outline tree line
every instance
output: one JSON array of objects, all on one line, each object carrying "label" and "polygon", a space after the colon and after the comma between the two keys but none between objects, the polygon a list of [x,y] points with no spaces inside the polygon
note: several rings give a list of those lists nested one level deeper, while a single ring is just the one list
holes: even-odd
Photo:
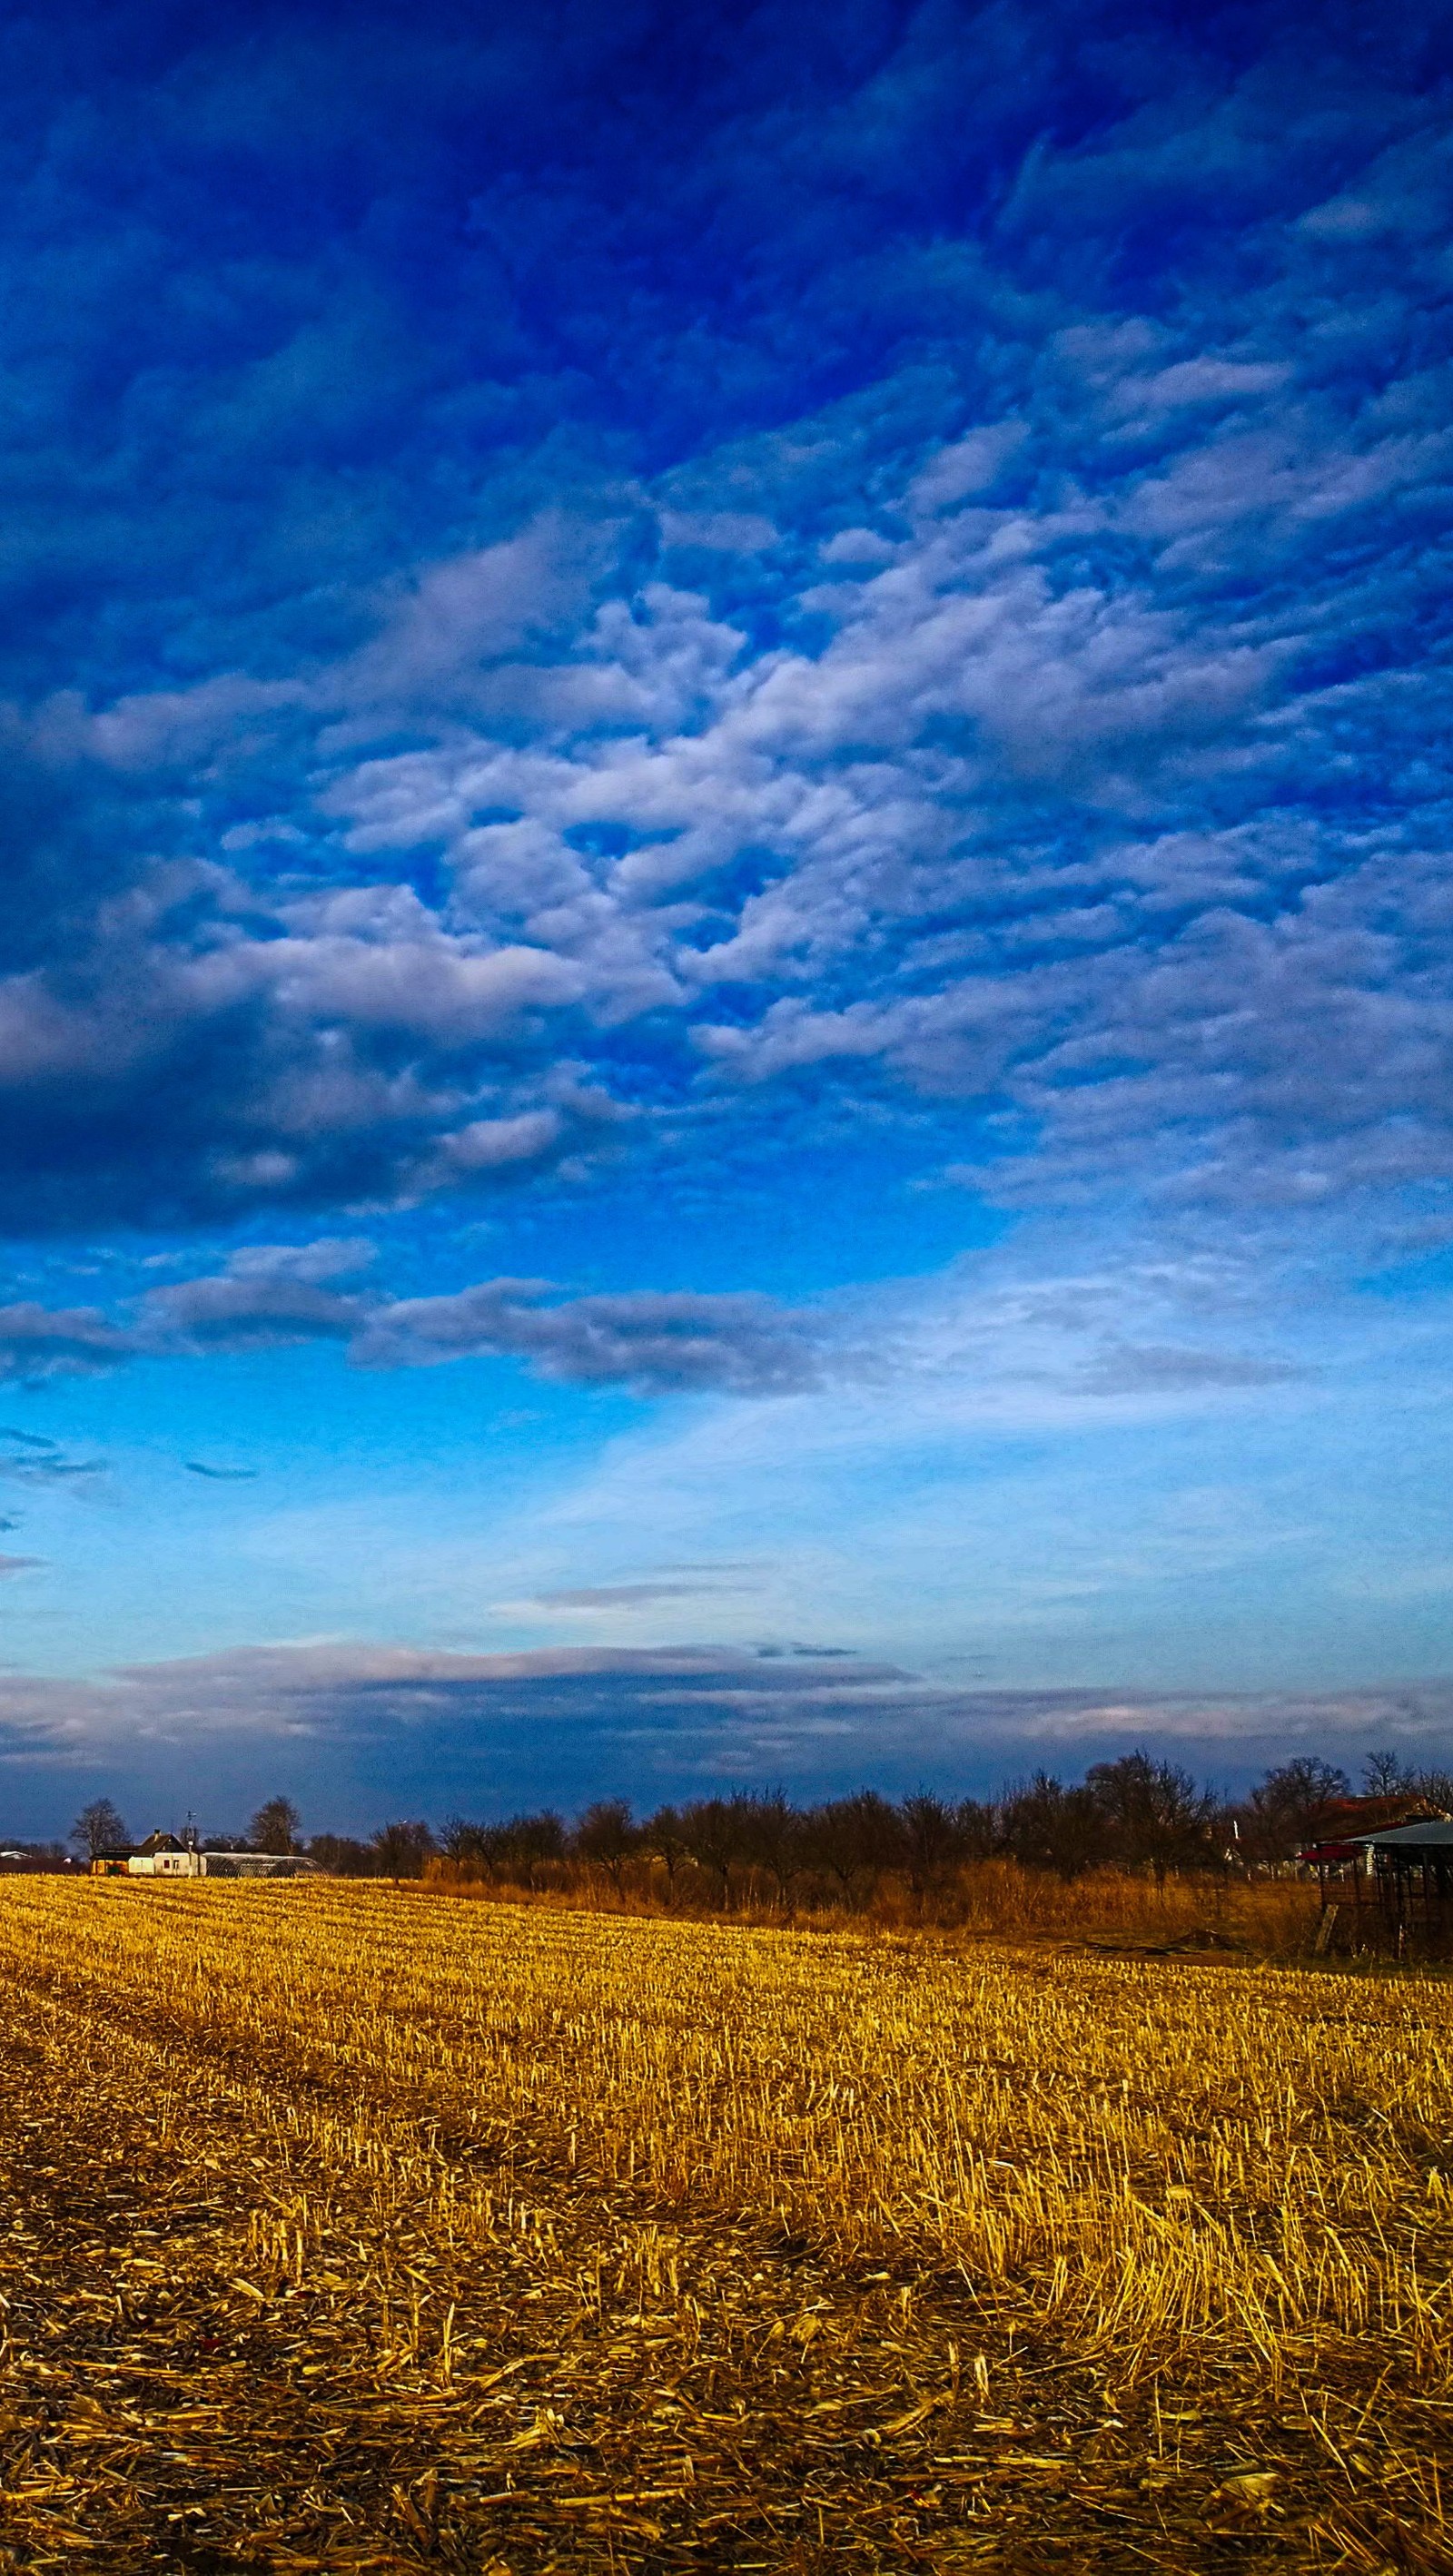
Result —
[{"label": "tree line", "polygon": [[[638,1816],[623,1798],[594,1801],[572,1824],[551,1808],[485,1822],[455,1816],[437,1830],[421,1819],[393,1819],[365,1839],[320,1831],[304,1841],[298,1808],[282,1795],[266,1801],[252,1817],[248,1836],[200,1836],[204,1846],[304,1853],[326,1871],[401,1881],[429,1876],[536,1892],[591,1883],[726,1909],[744,1892],[786,1905],[826,1901],[850,1908],[866,1904],[884,1880],[896,1880],[922,1905],[972,1862],[1001,1859],[1072,1881],[1099,1869],[1118,1869],[1163,1880],[1171,1874],[1263,1870],[1294,1859],[1353,1788],[1346,1771],[1317,1757],[1299,1757],[1271,1768],[1243,1799],[1229,1800],[1176,1764],[1139,1750],[1089,1767],[1082,1781],[1069,1783],[1043,1769],[986,1800],[949,1798],[923,1789],[895,1801],[869,1788],[812,1805],[795,1805],[780,1791],[708,1796]],[[1421,1799],[1430,1809],[1453,1812],[1453,1772],[1409,1766],[1392,1752],[1369,1754],[1359,1787],[1366,1796]],[[85,1851],[125,1844],[125,1825],[110,1800],[97,1800],[78,1817],[72,1839]]]},{"label": "tree line", "polygon": [[[753,1880],[785,1906],[810,1889],[851,1907],[886,1877],[898,1878],[916,1900],[924,1900],[972,1862],[1001,1858],[1072,1881],[1100,1868],[1164,1878],[1175,1872],[1254,1870],[1288,1862],[1316,1835],[1334,1804],[1354,1793],[1345,1770],[1307,1756],[1271,1768],[1243,1800],[1229,1801],[1180,1766],[1139,1751],[1091,1766],[1081,1782],[1068,1784],[1044,1769],[988,1800],[947,1798],[923,1789],[894,1802],[870,1788],[811,1806],[795,1806],[780,1792],[710,1797],[636,1818],[624,1799],[592,1804],[571,1828],[551,1809],[487,1824],[454,1817],[436,1840],[418,1822],[387,1827],[370,1845],[372,1861],[414,1876],[434,1854],[461,1877],[546,1887],[561,1870],[590,1868],[622,1893],[631,1874],[649,1868],[671,1898],[690,1880],[724,1908],[738,1883]],[[1392,1754],[1373,1754],[1364,1768],[1364,1795],[1412,1799],[1453,1813],[1453,1773],[1408,1767]]]}]

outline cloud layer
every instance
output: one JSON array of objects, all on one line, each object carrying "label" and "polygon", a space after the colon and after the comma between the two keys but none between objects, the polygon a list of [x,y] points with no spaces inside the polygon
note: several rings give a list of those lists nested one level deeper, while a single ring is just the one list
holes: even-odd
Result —
[{"label": "cloud layer", "polygon": [[[1373,56],[1316,11],[1271,11],[1258,29],[1040,5],[1020,13],[758,14],[749,46],[714,21],[498,14],[487,39],[438,8],[371,28],[275,18],[142,42],[126,14],[96,16],[89,123],[20,49],[8,85],[18,169],[7,258],[17,297],[17,527],[5,793],[20,883],[0,970],[0,1175],[12,1224],[182,1220],[490,1189],[668,1141],[704,1100],[745,1140],[833,1091],[961,1102],[987,1187],[1040,1199],[1124,1179],[1213,1208],[1424,1202],[1450,1178],[1446,717],[1450,149],[1434,83],[1440,13],[1414,9]],[[654,135],[650,189],[639,184],[639,117]]]},{"label": "cloud layer", "polygon": [[892,1667],[800,1649],[767,1653],[703,1647],[465,1655],[382,1646],[324,1644],[250,1650],[124,1670],[94,1685],[8,1682],[0,1696],[0,1761],[16,1794],[33,1765],[101,1775],[118,1784],[171,1782],[170,1797],[229,1774],[240,1752],[254,1780],[268,1767],[330,1802],[330,1820],[377,1821],[368,1799],[467,1805],[474,1813],[549,1790],[567,1808],[622,1785],[646,1800],[779,1779],[802,1791],[850,1790],[868,1779],[902,1791],[924,1783],[981,1792],[1042,1763],[1067,1774],[1149,1738],[1232,1783],[1299,1749],[1356,1760],[1372,1745],[1391,1745],[1410,1760],[1445,1759],[1453,1695],[1448,1683],[1344,1693],[1205,1695],[1076,1691],[986,1692],[935,1687]]},{"label": "cloud layer", "polygon": [[94,1309],[52,1310],[30,1303],[0,1309],[0,1375],[34,1388],[50,1380],[97,1374],[140,1359],[252,1352],[316,1343],[341,1345],[352,1365],[372,1370],[428,1367],[477,1358],[517,1358],[538,1377],[581,1388],[621,1386],[647,1396],[713,1394],[757,1399],[805,1395],[828,1387],[897,1390],[925,1381],[961,1402],[969,1391],[984,1402],[1051,1393],[1092,1408],[1121,1399],[1195,1401],[1293,1385],[1310,1375],[1308,1364],[1265,1344],[1247,1260],[1128,1263],[1053,1277],[1001,1258],[949,1273],[928,1295],[919,1287],[794,1310],[762,1294],[667,1291],[567,1294],[548,1281],[500,1277],[426,1297],[394,1297],[368,1277],[375,1247],[361,1239],[324,1238],[295,1245],[249,1245],[222,1269],[150,1288],[111,1318]]},{"label": "cloud layer", "polygon": [[93,1374],[139,1358],[251,1351],[320,1341],[342,1343],[355,1364],[367,1368],[417,1367],[482,1356],[519,1357],[543,1377],[579,1386],[621,1385],[645,1394],[722,1393],[756,1397],[800,1393],[819,1382],[819,1357],[810,1323],[760,1295],[647,1292],[562,1296],[545,1281],[498,1277],[450,1294],[393,1300],[336,1281],[365,1266],[373,1247],[328,1239],[300,1246],[258,1246],[234,1256],[226,1269],[147,1291],[129,1321],[111,1322],[93,1310],[48,1310],[30,1303],[0,1309],[0,1375],[34,1386],[54,1378]]}]

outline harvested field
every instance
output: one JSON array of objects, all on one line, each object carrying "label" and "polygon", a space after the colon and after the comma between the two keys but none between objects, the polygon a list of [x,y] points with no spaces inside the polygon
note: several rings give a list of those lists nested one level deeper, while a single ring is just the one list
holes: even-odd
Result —
[{"label": "harvested field", "polygon": [[1453,1989],[1436,1981],[523,1911],[370,1885],[161,1887],[32,1879],[0,1887],[0,2465],[0,2567],[139,2569],[898,2569],[1453,2569],[1439,2477],[1453,2431]]}]

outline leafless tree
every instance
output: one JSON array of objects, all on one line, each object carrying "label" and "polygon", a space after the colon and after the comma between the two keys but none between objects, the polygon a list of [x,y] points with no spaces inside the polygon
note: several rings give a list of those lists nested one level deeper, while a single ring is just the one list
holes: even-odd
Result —
[{"label": "leafless tree", "polygon": [[395,1820],[378,1829],[371,1838],[377,1873],[389,1877],[396,1886],[404,1878],[422,1877],[425,1861],[435,1848],[435,1839],[428,1824],[419,1820]]},{"label": "leafless tree", "polygon": [[253,1815],[249,1829],[252,1847],[259,1852],[274,1854],[290,1854],[299,1849],[300,1813],[294,1803],[280,1793],[267,1800]]},{"label": "leafless tree", "polygon": [[630,1805],[622,1798],[599,1801],[588,1808],[576,1828],[571,1841],[578,1857],[604,1868],[618,1897],[622,1891],[624,1867],[639,1849],[641,1836],[633,1821]]},{"label": "leafless tree", "polygon": [[71,1829],[70,1842],[83,1849],[89,1859],[95,1859],[99,1853],[124,1847],[128,1840],[127,1826],[110,1797],[103,1796],[89,1802],[81,1811]]}]

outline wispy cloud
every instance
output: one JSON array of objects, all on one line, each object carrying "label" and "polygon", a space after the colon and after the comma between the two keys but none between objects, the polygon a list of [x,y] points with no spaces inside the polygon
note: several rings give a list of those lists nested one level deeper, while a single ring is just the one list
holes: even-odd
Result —
[{"label": "wispy cloud", "polygon": [[545,1591],[536,1596],[535,1605],[543,1609],[588,1610],[622,1608],[632,1610],[666,1601],[695,1600],[721,1591],[738,1592],[751,1588],[741,1580],[713,1580],[705,1576],[692,1580],[661,1579],[609,1584],[585,1585]]}]

